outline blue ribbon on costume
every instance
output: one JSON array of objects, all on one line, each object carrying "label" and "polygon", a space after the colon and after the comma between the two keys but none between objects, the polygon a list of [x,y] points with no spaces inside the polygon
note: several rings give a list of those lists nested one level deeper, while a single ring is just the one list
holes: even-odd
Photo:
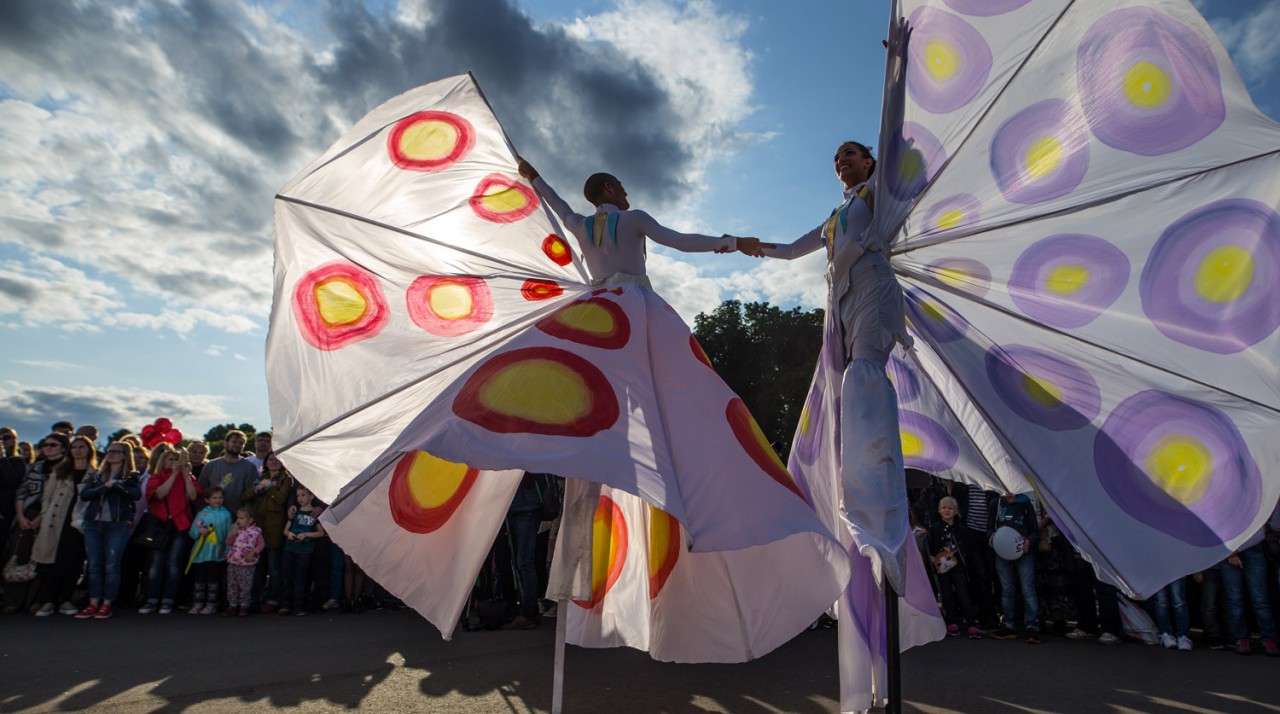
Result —
[{"label": "blue ribbon on costume", "polygon": [[585,228],[593,244],[597,247],[602,247],[605,234],[607,233],[613,246],[617,247],[617,232],[618,212],[607,213],[601,210],[585,220]]}]

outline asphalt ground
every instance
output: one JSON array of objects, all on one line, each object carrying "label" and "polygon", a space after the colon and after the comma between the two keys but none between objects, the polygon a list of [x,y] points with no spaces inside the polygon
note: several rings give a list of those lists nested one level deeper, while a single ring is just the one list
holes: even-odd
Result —
[{"label": "asphalt ground", "polygon": [[[526,631],[458,632],[450,643],[414,612],[403,610],[299,617],[263,615],[238,620],[213,616],[121,614],[108,621],[77,621],[61,614],[45,619],[20,614],[0,617],[0,711],[7,712],[296,712],[357,710],[375,712],[548,712],[551,706],[554,627]],[[1184,653],[1131,643],[1113,647],[1046,636],[1041,646],[1015,641],[952,639],[908,651],[903,657],[904,710],[908,712],[1082,713],[1191,712],[1280,713],[1280,659],[1201,649]],[[564,712],[622,714],[633,712],[795,712],[810,714],[839,712],[835,630],[808,631],[758,661],[735,665],[677,665],[652,661],[644,653],[629,649],[589,650],[569,646],[566,656]]]}]

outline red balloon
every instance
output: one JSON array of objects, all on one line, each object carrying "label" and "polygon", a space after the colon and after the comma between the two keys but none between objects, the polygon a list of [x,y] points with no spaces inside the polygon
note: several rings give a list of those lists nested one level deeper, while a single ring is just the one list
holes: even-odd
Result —
[{"label": "red balloon", "polygon": [[162,440],[168,443],[175,445],[179,444],[182,439],[182,435],[180,431],[176,429],[170,429],[164,433]]},{"label": "red balloon", "polygon": [[163,434],[171,430],[173,427],[171,420],[167,418],[158,418],[154,425],[159,432]]},{"label": "red balloon", "polygon": [[144,445],[158,435],[158,428],[154,425],[147,425],[142,428],[140,435],[144,443]]}]

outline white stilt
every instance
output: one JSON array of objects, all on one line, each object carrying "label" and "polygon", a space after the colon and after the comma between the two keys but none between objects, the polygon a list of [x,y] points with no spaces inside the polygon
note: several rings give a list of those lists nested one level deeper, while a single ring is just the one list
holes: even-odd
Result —
[{"label": "white stilt", "polygon": [[566,633],[566,622],[568,618],[568,600],[561,600],[557,602],[553,687],[553,696],[551,710],[551,714],[561,714],[563,701],[564,657]]}]

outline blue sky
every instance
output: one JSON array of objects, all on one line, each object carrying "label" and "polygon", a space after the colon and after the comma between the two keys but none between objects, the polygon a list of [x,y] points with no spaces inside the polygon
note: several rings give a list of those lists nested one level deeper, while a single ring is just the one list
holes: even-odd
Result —
[{"label": "blue sky", "polygon": [[[592,170],[609,170],[624,180],[636,206],[679,228],[787,240],[811,228],[840,196],[829,158],[844,138],[876,143],[888,0],[523,0],[386,0],[355,2],[204,0],[98,3],[30,0],[0,3],[0,423],[17,427],[22,438],[38,439],[56,419],[134,430],[164,415],[190,436],[227,421],[269,425],[262,355],[271,296],[271,195],[371,107],[415,85],[473,70],[518,149],[568,196]],[[814,307],[822,301],[821,258],[761,264],[741,256],[688,256],[657,249],[649,257],[654,284],[687,319],[730,298]],[[1261,110],[1280,118],[1280,84],[1271,78],[1280,55],[1280,4],[1266,0],[1199,0],[1196,5],[1218,31]]]}]

